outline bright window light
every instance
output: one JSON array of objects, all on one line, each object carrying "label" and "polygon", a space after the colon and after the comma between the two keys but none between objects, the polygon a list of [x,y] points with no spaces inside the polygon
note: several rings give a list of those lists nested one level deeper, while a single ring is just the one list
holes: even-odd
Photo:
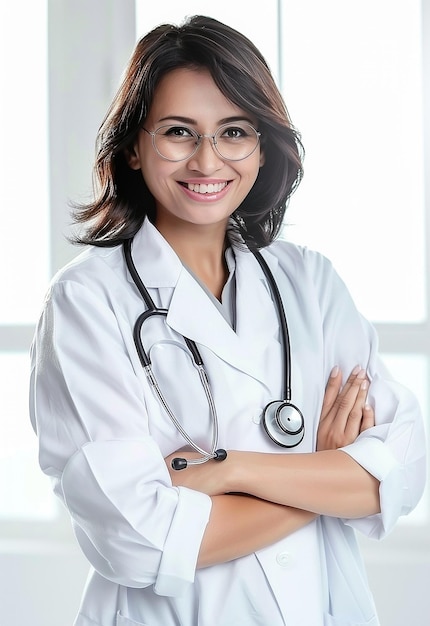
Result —
[{"label": "bright window light", "polygon": [[19,2],[0,2],[0,77],[3,88],[0,106],[2,149],[0,153],[0,194],[2,241],[0,248],[0,280],[3,296],[0,311],[0,324],[32,324],[36,319],[47,283],[49,270],[48,183],[47,82],[47,1],[23,0]]},{"label": "bright window light", "polygon": [[257,5],[253,9],[249,6],[245,11],[243,4],[239,2],[235,3],[230,0],[219,0],[215,3],[210,0],[190,0],[185,2],[176,0],[166,0],[156,3],[149,3],[144,0],[136,0],[136,34],[138,39],[154,27],[163,23],[181,24],[185,18],[196,14],[208,16],[226,23],[244,34],[252,40],[261,51],[275,76],[278,76],[278,0],[264,0],[264,11]]},{"label": "bright window light", "polygon": [[425,242],[423,152],[421,0],[363,0],[359,3],[346,3],[341,0],[303,0],[283,3],[282,73],[284,94],[294,123],[302,133],[306,151],[305,176],[287,214],[286,238],[323,252],[330,258],[350,289],[359,309],[372,321],[417,323],[423,321],[427,314],[425,302]]}]

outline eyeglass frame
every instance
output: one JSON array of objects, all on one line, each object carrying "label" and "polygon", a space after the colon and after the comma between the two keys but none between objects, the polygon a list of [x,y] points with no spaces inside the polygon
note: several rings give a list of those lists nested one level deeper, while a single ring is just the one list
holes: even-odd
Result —
[{"label": "eyeglass frame", "polygon": [[[251,156],[255,151],[260,143],[261,133],[253,125],[248,122],[244,122],[245,125],[250,127],[255,132],[257,140],[256,144],[252,151],[247,155],[238,159],[234,159],[223,156],[218,150],[215,138],[221,129],[231,127],[232,123],[221,124],[213,134],[201,134],[191,128],[183,127],[178,124],[168,124],[160,126],[154,131],[150,131],[141,125],[141,129],[151,136],[152,144],[154,149],[159,156],[163,159],[170,162],[179,162],[187,160],[194,156],[202,144],[202,140],[205,138],[211,139],[212,146],[218,156],[223,160],[237,162],[245,159]],[[196,137],[195,147],[192,153],[180,159],[171,159],[161,154],[156,145],[155,137],[162,128],[176,127],[182,128],[186,128],[192,135]]]}]

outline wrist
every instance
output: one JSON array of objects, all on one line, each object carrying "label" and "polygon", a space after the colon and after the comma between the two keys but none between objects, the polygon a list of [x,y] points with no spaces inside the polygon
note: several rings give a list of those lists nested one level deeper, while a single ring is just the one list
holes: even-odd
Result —
[{"label": "wrist", "polygon": [[226,482],[226,493],[246,493],[246,456],[248,453],[233,450],[228,452],[228,455],[226,461],[226,472],[225,476]]}]

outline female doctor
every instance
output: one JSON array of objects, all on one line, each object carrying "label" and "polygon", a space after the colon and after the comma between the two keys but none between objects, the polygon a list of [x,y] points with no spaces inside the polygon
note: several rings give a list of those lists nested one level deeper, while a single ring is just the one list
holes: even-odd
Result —
[{"label": "female doctor", "polygon": [[87,226],[79,241],[91,246],[53,279],[32,347],[31,419],[40,441],[40,463],[71,516],[75,535],[92,568],[75,626],[377,626],[378,621],[355,539],[355,529],[377,539],[390,532],[399,516],[411,511],[422,494],[425,469],[423,427],[415,398],[387,375],[378,358],[376,333],[357,311],[342,281],[322,255],[277,240],[287,201],[301,178],[301,145],[262,55],[242,34],[212,19],[196,16],[179,27],[164,24],[138,42],[122,84],[99,131],[94,202],[77,211],[77,221]]}]

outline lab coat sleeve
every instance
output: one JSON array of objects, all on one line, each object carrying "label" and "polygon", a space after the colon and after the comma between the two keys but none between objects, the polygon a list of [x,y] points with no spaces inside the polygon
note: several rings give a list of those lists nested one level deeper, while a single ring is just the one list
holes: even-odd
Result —
[{"label": "lab coat sleeve", "polygon": [[393,380],[378,355],[378,340],[376,332],[372,325],[359,314],[346,287],[327,259],[316,253],[304,251],[305,258],[312,268],[313,280],[318,296],[322,321],[325,363],[325,381],[331,368],[338,364],[346,377],[357,364],[366,368],[371,382],[367,401],[375,408],[376,426],[361,433],[356,442],[341,449],[380,481],[380,494],[381,514],[345,522],[370,537],[379,539],[391,531],[399,517],[412,511],[420,499],[424,489],[426,471],[425,448],[425,435],[421,413],[416,399],[411,392]]},{"label": "lab coat sleeve", "polygon": [[193,581],[199,548],[211,509],[211,499],[204,494],[184,488],[173,487],[162,454],[148,430],[142,380],[135,371],[124,334],[126,326],[100,291],[72,281],[57,281],[49,294],[33,343],[30,408],[32,423],[39,437],[41,467],[52,479],[55,491],[69,511],[77,538],[86,557],[101,575],[119,584],[132,587],[144,587],[153,584],[156,594],[172,596],[179,595]]}]

